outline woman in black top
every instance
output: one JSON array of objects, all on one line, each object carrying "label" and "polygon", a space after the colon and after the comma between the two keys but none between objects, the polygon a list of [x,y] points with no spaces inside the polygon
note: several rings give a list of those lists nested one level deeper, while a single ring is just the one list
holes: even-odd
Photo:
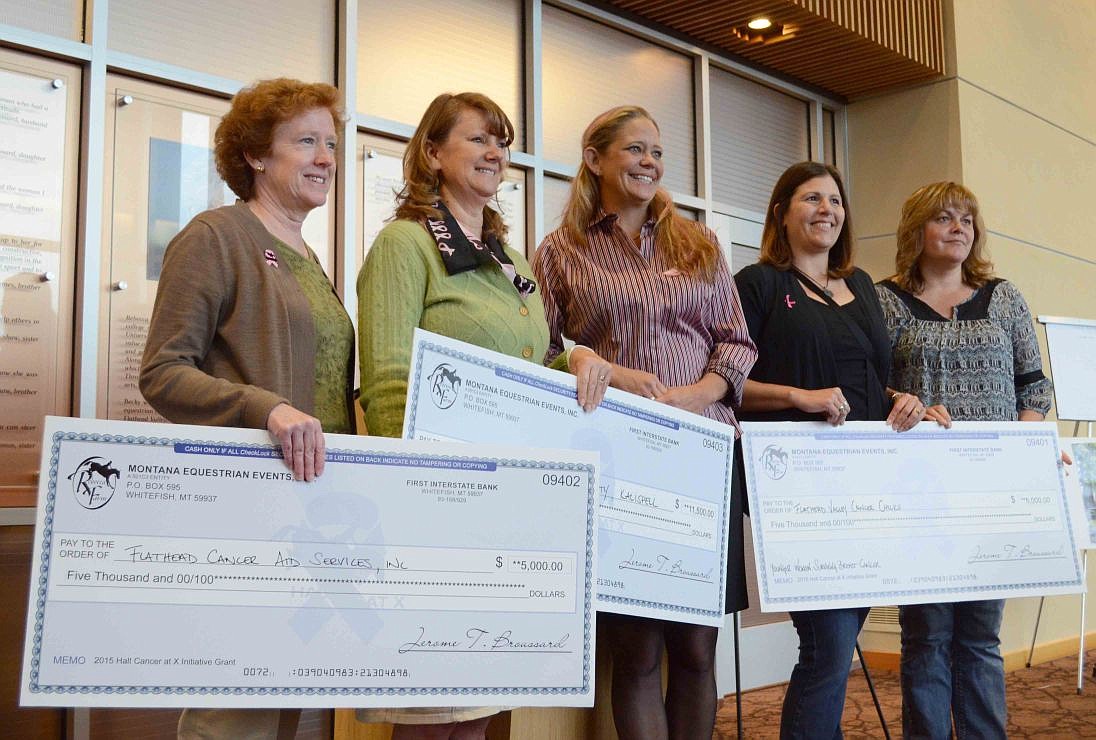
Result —
[{"label": "woman in black top", "polygon": [[[897,432],[907,430],[923,419],[925,408],[915,396],[890,392],[885,385],[890,365],[890,343],[884,319],[870,276],[852,265],[851,221],[840,173],[828,165],[805,161],[789,168],[776,183],[766,215],[759,263],[742,269],[735,278],[747,324],[760,353],[745,385],[741,419],[753,421],[825,421],[838,426],[848,420],[886,420]],[[783,705],[780,738],[841,738],[841,718],[852,654],[868,608],[844,608],[791,613],[800,641],[799,660],[792,674]]]}]

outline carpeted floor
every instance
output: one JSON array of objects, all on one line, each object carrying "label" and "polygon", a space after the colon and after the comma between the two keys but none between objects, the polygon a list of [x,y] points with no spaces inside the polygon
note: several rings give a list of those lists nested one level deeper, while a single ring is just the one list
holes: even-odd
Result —
[{"label": "carpeted floor", "polygon": [[[1090,650],[1086,657],[1085,694],[1077,695],[1077,662],[1075,656],[1008,673],[1006,677],[1009,712],[1008,735],[1010,739],[1031,738],[1050,740],[1057,738],[1096,738],[1096,683],[1093,679],[1091,666],[1096,665],[1096,650]],[[744,738],[763,740],[778,737],[780,713],[785,687],[782,685],[743,693]],[[851,675],[843,720],[843,729],[847,740],[860,740],[885,737],[862,672],[858,669]],[[896,739],[901,736],[901,704],[898,673],[876,670],[872,675],[892,737]],[[733,695],[723,699],[718,710],[714,739],[729,740],[737,737],[735,701]]]}]

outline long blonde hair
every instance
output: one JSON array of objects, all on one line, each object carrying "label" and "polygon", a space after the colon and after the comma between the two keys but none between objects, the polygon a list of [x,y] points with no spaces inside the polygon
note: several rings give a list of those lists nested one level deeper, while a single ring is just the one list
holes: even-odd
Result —
[{"label": "long blonde hair", "polygon": [[[698,225],[678,213],[668,191],[659,187],[649,206],[649,213],[655,217],[655,247],[672,266],[684,273],[694,275],[710,281],[714,276],[718,267],[720,256],[719,247],[708,239]],[[571,185],[568,200],[563,212],[562,226],[572,242],[584,247],[588,245],[586,231],[596,217],[601,201],[599,178],[583,160]],[[658,129],[658,125],[646,110],[638,106],[619,106],[600,114],[587,127],[582,138],[582,151],[591,147],[600,154],[605,154],[620,131],[628,122],[640,118],[648,120]]]},{"label": "long blonde hair", "polygon": [[[443,215],[433,206],[438,202],[441,182],[438,174],[431,166],[428,152],[430,145],[442,145],[465,110],[473,109],[483,113],[490,134],[509,144],[514,140],[514,126],[500,107],[485,95],[473,92],[464,92],[458,94],[442,93],[430,103],[406,148],[403,159],[404,188],[397,196],[396,219],[420,221],[427,219],[440,219]],[[507,227],[498,211],[487,206],[483,208],[484,231],[505,242]]]},{"label": "long blonde hair", "polygon": [[993,278],[993,265],[985,253],[985,229],[977,200],[972,192],[960,184],[948,181],[941,181],[924,186],[913,193],[903,205],[897,232],[896,274],[891,279],[904,290],[917,294],[924,289],[924,281],[919,262],[924,246],[924,226],[942,211],[948,208],[969,212],[974,222],[974,239],[970,252],[961,265],[963,282],[973,288],[980,288]]}]

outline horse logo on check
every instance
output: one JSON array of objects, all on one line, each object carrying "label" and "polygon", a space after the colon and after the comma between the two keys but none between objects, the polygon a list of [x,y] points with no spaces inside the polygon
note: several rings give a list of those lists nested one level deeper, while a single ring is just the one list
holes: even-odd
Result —
[{"label": "horse logo on check", "polygon": [[99,509],[106,505],[113,495],[120,477],[120,471],[113,467],[112,461],[108,461],[101,457],[94,456],[85,459],[67,479],[72,481],[73,493],[79,504],[87,509]]},{"label": "horse logo on check", "polygon": [[788,464],[788,453],[781,448],[775,445],[768,445],[762,453],[760,459],[765,474],[772,480],[778,480],[784,476],[787,470]]},{"label": "horse logo on check", "polygon": [[455,403],[462,383],[461,379],[453,367],[447,363],[441,363],[429,375],[431,397],[435,405],[440,409],[448,409]]}]

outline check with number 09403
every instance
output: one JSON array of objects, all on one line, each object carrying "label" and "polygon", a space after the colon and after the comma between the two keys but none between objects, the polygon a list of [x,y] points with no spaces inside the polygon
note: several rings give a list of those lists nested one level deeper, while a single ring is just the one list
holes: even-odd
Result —
[{"label": "check with number 09403", "polygon": [[[716,626],[723,625],[729,538],[739,535],[728,530],[735,431],[733,427],[610,387],[600,407],[588,415],[578,406],[573,376],[424,331],[416,330],[404,424],[404,436],[414,439],[567,447],[600,453],[601,465],[599,508],[600,549],[597,579],[597,609],[604,611]],[[543,482],[559,492],[575,483],[566,474],[545,473]]]}]

